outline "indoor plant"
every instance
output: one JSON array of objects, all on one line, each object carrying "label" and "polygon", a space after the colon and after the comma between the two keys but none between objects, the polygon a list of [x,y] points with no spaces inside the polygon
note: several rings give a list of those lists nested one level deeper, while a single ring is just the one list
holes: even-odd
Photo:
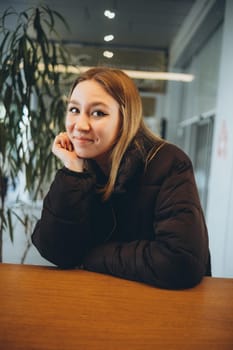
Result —
[{"label": "indoor plant", "polygon": [[[29,9],[17,14],[13,9],[7,9],[0,18],[0,69],[0,206],[0,261],[2,261],[2,238],[4,230],[8,230],[13,241],[14,229],[12,223],[13,210],[6,203],[6,193],[9,186],[15,186],[20,176],[31,199],[36,200],[40,195],[40,190],[50,178],[54,168],[56,160],[51,155],[51,142],[58,130],[64,129],[63,124],[65,105],[63,90],[65,75],[58,72],[56,68],[59,63],[66,67],[69,60],[67,52],[58,40],[58,35],[55,29],[56,21],[59,20],[66,24],[62,16],[57,12],[45,6]],[[9,25],[13,19],[14,29]]]}]

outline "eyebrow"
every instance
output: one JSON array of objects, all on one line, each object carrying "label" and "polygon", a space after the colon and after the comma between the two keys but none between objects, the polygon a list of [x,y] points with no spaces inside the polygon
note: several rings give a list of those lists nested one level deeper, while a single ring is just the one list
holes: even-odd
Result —
[{"label": "eyebrow", "polygon": [[[109,108],[109,105],[108,105],[101,101],[95,101],[95,102],[88,104],[92,107],[99,106],[99,105],[104,107]],[[68,102],[67,100],[68,104],[71,104],[78,105],[79,107],[80,103],[78,101],[74,100],[68,100]]]}]

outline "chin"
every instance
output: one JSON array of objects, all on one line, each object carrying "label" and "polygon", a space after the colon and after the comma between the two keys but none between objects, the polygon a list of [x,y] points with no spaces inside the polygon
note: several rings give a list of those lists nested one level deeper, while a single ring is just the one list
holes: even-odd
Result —
[{"label": "chin", "polygon": [[84,152],[76,151],[76,156],[77,154],[78,158],[83,159],[90,159],[93,157],[89,154]]}]

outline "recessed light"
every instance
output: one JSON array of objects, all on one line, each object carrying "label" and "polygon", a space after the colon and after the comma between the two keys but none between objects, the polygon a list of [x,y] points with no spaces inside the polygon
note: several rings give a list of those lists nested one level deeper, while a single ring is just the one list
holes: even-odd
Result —
[{"label": "recessed light", "polygon": [[104,57],[108,58],[112,58],[114,54],[112,53],[114,52],[108,51],[104,51],[103,54]]},{"label": "recessed light", "polygon": [[108,42],[113,40],[114,39],[114,35],[110,34],[108,36],[107,34],[104,38],[104,41]]},{"label": "recessed light", "polygon": [[115,12],[109,10],[105,10],[104,13],[104,14],[107,18],[112,19],[115,17]]}]

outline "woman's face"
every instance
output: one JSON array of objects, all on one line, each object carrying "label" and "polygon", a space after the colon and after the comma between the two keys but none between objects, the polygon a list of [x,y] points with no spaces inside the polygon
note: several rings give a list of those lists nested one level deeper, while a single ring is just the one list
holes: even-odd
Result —
[{"label": "woman's face", "polygon": [[90,158],[96,160],[99,165],[106,164],[108,151],[110,151],[119,133],[120,125],[120,117],[119,106],[116,100],[112,96],[108,94],[100,84],[94,80],[87,80],[77,84],[72,93],[68,105],[66,120],[66,129],[71,142],[77,155],[81,158]]}]

